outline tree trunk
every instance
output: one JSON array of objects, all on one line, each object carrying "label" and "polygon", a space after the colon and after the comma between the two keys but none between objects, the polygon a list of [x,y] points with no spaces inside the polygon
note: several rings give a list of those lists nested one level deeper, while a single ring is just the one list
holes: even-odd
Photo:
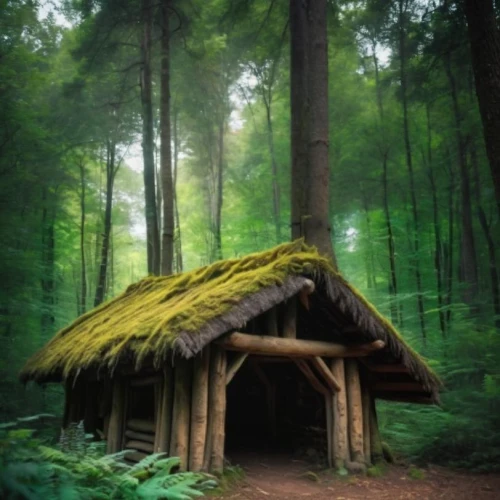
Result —
[{"label": "tree trunk", "polygon": [[142,137],[142,144],[144,165],[145,211],[147,238],[147,253],[148,273],[158,275],[160,271],[160,247],[156,203],[155,180],[154,145],[153,118],[152,91],[151,50],[152,27],[153,21],[151,0],[143,0],[142,6],[143,14],[143,36],[141,44],[142,63],[141,74],[141,97],[143,128]]},{"label": "tree trunk", "polygon": [[426,104],[427,130],[427,164],[432,195],[433,211],[433,221],[435,244],[435,260],[434,258],[436,276],[438,309],[439,321],[442,336],[446,338],[446,328],[445,313],[443,307],[443,249],[440,224],[439,219],[439,214],[437,194],[432,157],[432,135],[430,111],[430,105]]},{"label": "tree trunk", "polygon": [[218,132],[218,158],[216,183],[215,204],[214,237],[215,260],[222,260],[221,224],[221,219],[223,199],[223,181],[224,159],[224,140],[225,126],[224,119],[220,120]]},{"label": "tree trunk", "polygon": [[182,253],[182,244],[180,222],[177,194],[178,161],[179,151],[178,126],[178,110],[174,107],[173,117],[174,115],[173,132],[174,158],[173,167],[173,187],[174,209],[175,238],[174,240],[176,272],[182,272],[183,268]]},{"label": "tree trunk", "polygon": [[82,157],[79,164],[81,186],[80,187],[80,207],[81,211],[80,222],[80,254],[81,260],[80,264],[81,268],[80,277],[80,300],[78,306],[79,313],[80,315],[86,312],[87,281],[86,276],[85,242],[85,226],[86,212],[85,197],[86,193],[84,161]]},{"label": "tree trunk", "polygon": [[493,0],[465,0],[465,11],[467,19],[472,58],[472,63],[475,79],[475,84],[483,126],[484,138],[495,191],[498,213],[500,218],[500,138],[499,134],[500,128],[500,35],[498,27],[498,22]]},{"label": "tree trunk", "polygon": [[426,341],[426,334],[420,266],[420,232],[415,184],[414,177],[411,145],[409,131],[408,110],[406,62],[406,32],[404,20],[405,13],[403,8],[404,0],[399,0],[399,44],[400,74],[403,114],[403,129],[406,157],[406,162],[409,175],[413,222],[413,249],[415,253],[414,259],[415,271],[415,276],[417,288],[417,303],[422,337],[424,345]]},{"label": "tree trunk", "polygon": [[291,205],[291,235],[293,240],[303,236],[303,218],[306,214],[306,196],[307,170],[308,160],[307,156],[308,136],[308,130],[306,125],[308,121],[308,106],[307,102],[308,88],[308,58],[307,54],[308,36],[308,30],[307,13],[302,0],[290,0],[291,63],[290,80],[291,86]]},{"label": "tree trunk", "polygon": [[116,163],[116,145],[112,140],[108,140],[107,145],[106,178],[106,195],[104,221],[101,250],[101,257],[97,284],[94,302],[94,308],[104,301],[105,295],[110,243],[112,212],[113,188],[117,168]]},{"label": "tree trunk", "polygon": [[174,246],[174,219],[173,192],[170,131],[170,55],[169,38],[170,34],[169,30],[170,0],[163,0],[161,7],[162,21],[161,52],[161,90],[160,113],[161,145],[160,155],[161,157],[161,173],[163,204],[162,252],[161,265],[161,275],[167,275],[172,274]]},{"label": "tree trunk", "polygon": [[472,210],[469,173],[467,164],[466,145],[462,132],[461,125],[461,115],[455,78],[451,68],[450,54],[446,53],[444,61],[445,68],[450,88],[450,93],[456,130],[455,132],[458,151],[458,162],[460,170],[461,200],[461,229],[462,229],[460,249],[460,278],[463,284],[462,295],[462,300],[470,306],[477,302],[478,284],[477,259],[475,247],[474,235],[472,217]]},{"label": "tree trunk", "polygon": [[48,189],[43,187],[42,197],[43,201],[42,218],[42,272],[41,279],[42,297],[41,328],[44,339],[53,334],[55,319],[54,313],[55,277],[55,231],[54,227],[55,223],[55,209],[54,205],[55,201],[49,199]]}]

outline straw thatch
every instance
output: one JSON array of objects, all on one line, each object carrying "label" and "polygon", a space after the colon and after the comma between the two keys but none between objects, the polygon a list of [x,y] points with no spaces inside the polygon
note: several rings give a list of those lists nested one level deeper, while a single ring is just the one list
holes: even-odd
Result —
[{"label": "straw thatch", "polygon": [[113,370],[118,364],[133,362],[138,370],[145,359],[151,360],[158,368],[170,353],[176,352],[187,358],[192,357],[207,344],[224,333],[241,328],[250,320],[263,312],[295,295],[311,279],[317,284],[317,294],[323,294],[328,309],[349,318],[349,322],[357,326],[366,339],[380,339],[385,342],[392,356],[408,368],[413,378],[419,381],[430,394],[437,395],[439,380],[421,358],[408,346],[394,327],[373,308],[317,251],[299,240],[293,243],[283,244],[268,251],[250,255],[240,259],[225,260],[190,272],[166,277],[148,277],[131,286],[120,296],[83,315],[70,325],[62,330],[42,349],[28,361],[20,376],[23,381],[32,380],[42,381],[66,378],[90,367]]}]

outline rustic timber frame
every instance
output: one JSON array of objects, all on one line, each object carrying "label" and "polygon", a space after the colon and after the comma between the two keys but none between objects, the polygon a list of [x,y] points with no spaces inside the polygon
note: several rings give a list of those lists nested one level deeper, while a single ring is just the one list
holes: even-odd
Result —
[{"label": "rustic timber frame", "polygon": [[[180,457],[183,469],[222,472],[225,458],[227,397],[229,388],[246,368],[265,387],[268,427],[271,436],[277,434],[277,385],[264,366],[286,363],[295,367],[295,373],[322,402],[326,456],[330,467],[358,470],[383,459],[375,405],[376,398],[429,404],[437,402],[440,381],[404,342],[391,325],[339,276],[333,273],[318,254],[298,243],[278,247],[268,254],[261,254],[204,268],[192,277],[180,275],[175,289],[169,289],[153,301],[151,289],[157,294],[163,278],[135,285],[123,295],[64,330],[29,362],[21,376],[23,380],[66,380],[65,425],[83,420],[86,430],[106,439],[108,453],[130,449],[127,459],[136,461],[151,453],[163,452]],[[271,264],[273,273],[280,271],[276,279],[261,278],[263,285],[254,290],[254,276],[244,278],[252,293],[235,292],[227,298],[228,310],[198,322],[197,331],[189,333],[177,317],[172,317],[178,330],[169,346],[160,336],[150,349],[147,344],[161,329],[155,326],[148,337],[144,332],[136,339],[133,329],[125,341],[114,340],[107,346],[100,345],[92,359],[82,367],[73,363],[79,353],[69,352],[67,361],[62,355],[55,362],[52,349],[78,335],[95,334],[95,341],[88,337],[89,345],[102,341],[98,334],[112,327],[123,333],[130,323],[112,315],[114,307],[139,295],[148,301],[152,318],[156,318],[155,302],[167,315],[169,303],[189,303],[185,295],[193,290],[193,302],[200,294],[196,287],[206,286],[216,298],[228,288],[222,270],[238,285],[238,271],[267,269]],[[108,371],[98,361],[123,344],[124,351]],[[167,337],[174,327],[161,323]],[[206,316],[207,306],[201,301],[199,306]],[[164,286],[176,283],[173,276]],[[279,268],[284,258],[288,267]],[[131,304],[130,316],[137,313]],[[221,293],[212,283],[220,283]],[[58,368],[55,363],[67,363]]]}]

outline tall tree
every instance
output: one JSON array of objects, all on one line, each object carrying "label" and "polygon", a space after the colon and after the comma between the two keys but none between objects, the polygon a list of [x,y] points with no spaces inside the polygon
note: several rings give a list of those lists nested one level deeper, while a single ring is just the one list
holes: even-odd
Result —
[{"label": "tall tree", "polygon": [[499,218],[500,216],[500,34],[497,15],[493,0],[465,0],[465,7],[475,80],[475,84],[483,126],[487,154],[494,186]]},{"label": "tall tree", "polygon": [[[304,2],[297,0],[290,1],[291,53],[291,102],[292,124],[292,238],[296,235],[298,229],[308,242],[314,245],[336,265],[331,236],[329,201],[330,197],[329,186],[328,100],[327,10],[326,0]],[[300,189],[304,190],[304,194],[300,194]],[[296,184],[306,181],[301,185]]]}]

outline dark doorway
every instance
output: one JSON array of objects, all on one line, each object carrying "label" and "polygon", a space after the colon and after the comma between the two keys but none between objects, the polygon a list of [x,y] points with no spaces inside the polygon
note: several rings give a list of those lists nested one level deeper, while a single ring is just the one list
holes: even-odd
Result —
[{"label": "dark doorway", "polygon": [[290,457],[309,459],[315,462],[326,462],[326,444],[325,403],[324,396],[313,389],[310,384],[292,360],[285,358],[269,358],[249,356],[227,388],[226,431],[226,454],[230,460],[234,457],[239,457],[242,453],[275,454],[285,454]]}]

